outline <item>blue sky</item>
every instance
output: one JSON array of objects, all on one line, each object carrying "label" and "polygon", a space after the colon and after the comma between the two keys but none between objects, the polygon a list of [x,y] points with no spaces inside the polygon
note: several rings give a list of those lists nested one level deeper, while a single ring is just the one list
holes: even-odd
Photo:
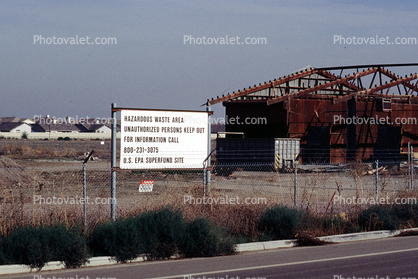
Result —
[{"label": "blue sky", "polygon": [[[392,42],[397,37],[418,37],[416,18],[417,8],[414,1],[193,1],[0,1],[0,50],[1,54],[0,81],[1,96],[0,116],[31,117],[48,114],[58,117],[108,117],[110,113],[110,104],[115,101],[119,107],[201,110],[200,106],[209,98],[283,76],[308,65],[319,67],[362,64],[418,62],[416,56],[418,45],[373,45],[333,44],[334,35],[345,37],[390,37]],[[190,35],[196,38],[209,37],[213,38],[236,37],[265,38],[268,44],[252,45],[210,45],[184,44],[184,35]],[[116,38],[117,43],[112,45],[52,45],[34,43],[34,36],[65,38],[73,37]],[[392,69],[402,75],[418,71],[416,67]],[[219,104],[212,107],[216,115],[222,115],[225,109]]]}]

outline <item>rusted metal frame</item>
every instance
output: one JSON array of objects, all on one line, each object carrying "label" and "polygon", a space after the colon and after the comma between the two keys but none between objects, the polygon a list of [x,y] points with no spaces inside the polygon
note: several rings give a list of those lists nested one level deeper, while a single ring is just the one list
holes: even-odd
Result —
[{"label": "rusted metal frame", "polygon": [[402,93],[401,95],[401,90],[399,86],[399,84],[397,85],[398,93],[401,97]]},{"label": "rusted metal frame", "polygon": [[366,155],[366,151],[367,141],[369,137],[370,134],[371,141],[372,143],[370,144],[374,145],[375,143],[373,137],[372,130],[371,132],[370,125],[372,124],[368,123],[367,126],[366,138],[365,143],[364,142],[365,147],[363,147],[363,152],[362,157],[364,158]]},{"label": "rusted metal frame", "polygon": [[[342,79],[334,75],[333,74],[326,71],[321,70],[318,74],[320,74],[326,77],[331,78],[335,80],[340,80]],[[351,89],[356,90],[354,91],[358,91],[361,89],[356,86],[352,85],[351,84],[347,82],[343,82],[342,84],[343,84],[350,88]]]},{"label": "rusted metal frame", "polygon": [[336,78],[327,78],[329,77],[319,78],[307,77],[303,77],[299,79],[302,80],[313,80],[328,81],[332,81],[338,79]]},{"label": "rusted metal frame", "polygon": [[[382,79],[382,72],[380,70],[380,66],[379,68],[379,74],[380,86],[383,84]],[[383,91],[381,90],[382,95],[383,93]]]},{"label": "rusted metal frame", "polygon": [[272,83],[271,83],[274,94],[274,97],[277,97],[277,95],[274,84]]},{"label": "rusted metal frame", "polygon": [[[292,91],[299,91],[311,88],[314,88],[312,87],[289,87],[289,90]],[[329,88],[322,88],[321,91],[325,91],[334,92],[336,91],[335,86],[339,86],[337,85],[335,85]],[[343,92],[356,92],[360,90],[355,91],[355,90],[348,91],[350,90],[346,90]],[[255,96],[257,95],[252,95]]]},{"label": "rusted metal frame", "polygon": [[289,81],[286,81],[285,84],[285,89],[284,87],[285,91],[284,96],[287,96],[290,92]]},{"label": "rusted metal frame", "polygon": [[414,66],[418,66],[418,63],[398,63],[394,64],[377,64],[361,65],[343,66],[329,67],[325,67],[319,68],[327,71],[334,70],[339,70],[350,69],[367,68],[386,67],[397,67]]},{"label": "rusted metal frame", "polygon": [[397,80],[398,78],[397,76],[393,74],[389,71],[383,68],[380,69],[381,73],[382,73],[393,80]]},{"label": "rusted metal frame", "polygon": [[276,88],[278,88],[280,91],[280,96],[283,96],[285,93],[285,88],[280,86],[279,84]]},{"label": "rusted metal frame", "polygon": [[[327,95],[323,94],[315,94],[317,95],[312,94],[310,96],[309,94],[309,99],[318,99],[322,100],[320,99],[327,100],[333,100],[335,97],[335,95],[330,95],[332,94]],[[304,96],[300,98],[306,97],[307,96]]]},{"label": "rusted metal frame", "polygon": [[373,95],[372,93],[376,92],[377,91],[381,91],[384,89],[395,86],[404,82],[407,82],[418,78],[418,74],[414,74],[414,75],[396,80],[389,83],[374,87],[374,88],[364,90],[354,93],[348,95],[343,97],[337,98],[334,99],[334,103],[338,103],[349,100],[354,97],[359,96],[366,95],[364,96]]},{"label": "rusted metal frame", "polygon": [[361,78],[358,78],[357,81],[357,86],[359,89],[360,90],[364,90],[362,83]]},{"label": "rusted metal frame", "polygon": [[[325,88],[335,85],[350,81],[360,77],[368,75],[377,71],[377,69],[376,68],[358,73],[352,76],[348,76],[342,79],[339,79],[331,82],[318,85],[312,88],[308,88],[304,90],[290,94],[292,98],[299,97],[309,94],[316,91],[319,91]],[[285,100],[284,96],[276,98],[267,101],[267,105],[271,105]]]},{"label": "rusted metal frame", "polygon": [[357,77],[357,75],[359,72],[355,73],[354,72],[352,76],[356,76],[355,77],[351,82],[348,82],[348,83],[350,86],[358,88],[358,86],[354,85],[358,79],[359,78],[361,77]]},{"label": "rusted metal frame", "polygon": [[377,74],[377,72],[375,72],[371,81],[369,88],[370,90],[373,86],[373,83]]},{"label": "rusted metal frame", "polygon": [[[413,92],[413,90],[412,89],[408,87],[408,90],[404,89],[407,91],[406,94],[406,95],[411,96]],[[405,84],[403,85],[407,87]]]},{"label": "rusted metal frame", "polygon": [[336,140],[334,144],[335,145],[337,145],[339,141],[342,137],[343,131],[343,129],[340,129],[340,131]]},{"label": "rusted metal frame", "polygon": [[[359,146],[360,144],[361,134],[362,136],[363,130],[363,126],[365,125],[360,125],[360,130],[358,134],[357,133],[357,137],[356,146]],[[363,112],[363,117],[365,116],[368,108],[367,107],[367,102],[365,105],[365,108]],[[367,130],[366,132],[366,138],[367,136]]]},{"label": "rusted metal frame", "polygon": [[[418,86],[418,81],[414,84],[416,85],[414,85],[408,82],[404,84],[406,85],[405,86],[409,88],[415,92],[418,93],[418,88],[417,84]],[[412,96],[412,93],[411,94]]]},{"label": "rusted metal frame", "polygon": [[[381,72],[388,77],[394,80],[400,79],[397,76],[393,74],[389,71],[385,69],[381,69]],[[408,82],[404,83],[404,87],[405,86],[416,92],[418,92],[418,86],[417,88],[418,82],[418,80],[417,83],[414,85]],[[401,95],[401,91],[399,85],[397,85],[398,89],[399,95]],[[410,95],[412,95],[412,91],[411,94],[407,94]]]},{"label": "rusted metal frame", "polygon": [[219,97],[218,95],[216,99],[209,100],[209,98],[206,103],[206,105],[211,105],[219,103],[225,101],[233,99],[250,94],[251,93],[265,89],[267,89],[271,86],[271,82],[275,86],[279,84],[282,84],[286,82],[292,81],[305,76],[309,75],[318,71],[317,69],[310,69],[312,70],[307,70],[303,72],[291,75],[281,78],[277,80],[266,82],[264,84],[250,88],[246,89],[244,87],[243,91],[234,92],[225,96]]},{"label": "rusted metal frame", "polygon": [[404,82],[403,86],[405,91],[405,95],[409,95],[408,92],[407,88]]},{"label": "rusted metal frame", "polygon": [[[370,123],[368,123],[367,126],[366,134],[364,144],[366,147],[369,136],[369,134],[373,145],[373,136],[370,127]],[[373,100],[372,103],[372,107],[370,111],[370,115],[374,114],[373,113],[373,109],[375,104],[375,100]],[[363,149],[362,156],[364,159],[365,155],[365,152],[366,148],[364,147]],[[365,109],[367,112],[367,105],[366,103]],[[361,127],[362,130],[363,126],[363,124]],[[359,143],[358,144],[359,146]]]}]

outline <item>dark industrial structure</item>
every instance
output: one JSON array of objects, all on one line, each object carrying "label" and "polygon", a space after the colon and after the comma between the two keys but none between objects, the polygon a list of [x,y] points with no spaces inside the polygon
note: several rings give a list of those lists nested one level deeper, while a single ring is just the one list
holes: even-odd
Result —
[{"label": "dark industrial structure", "polygon": [[[300,138],[304,161],[319,161],[333,163],[344,162],[348,160],[367,160],[376,158],[387,159],[398,159],[407,149],[408,142],[413,145],[418,145],[418,100],[417,73],[401,77],[388,70],[393,67],[418,66],[418,64],[387,64],[385,65],[366,65],[339,67],[317,68],[308,67],[298,72],[229,94],[207,100],[207,106],[222,102],[225,107],[228,118],[238,119],[242,122],[226,123],[226,132],[243,132],[246,138]],[[267,123],[244,123],[247,118],[265,118]]]}]

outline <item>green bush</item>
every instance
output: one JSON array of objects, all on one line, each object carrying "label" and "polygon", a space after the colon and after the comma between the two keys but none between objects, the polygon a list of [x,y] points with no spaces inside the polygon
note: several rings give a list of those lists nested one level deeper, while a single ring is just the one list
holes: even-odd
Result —
[{"label": "green bush", "polygon": [[402,205],[398,205],[394,206],[393,211],[394,214],[397,219],[399,224],[408,227],[414,227],[418,225],[418,204],[400,204]]},{"label": "green bush", "polygon": [[64,263],[67,268],[72,267],[78,267],[87,262],[87,257],[85,240],[82,236],[81,231],[77,229],[69,229],[61,225],[57,225],[46,227],[42,226],[36,227],[29,226],[19,228],[11,232],[8,236],[3,239],[1,247],[5,263],[10,264],[22,264],[30,266],[30,268],[36,268],[41,269],[48,261],[60,261]]},{"label": "green bush", "polygon": [[125,262],[137,258],[141,253],[141,227],[136,218],[129,218],[127,219],[119,219],[114,222],[110,222],[97,226],[89,238],[88,245],[93,256],[112,256],[119,262]]},{"label": "green bush", "polygon": [[204,218],[200,218],[186,224],[183,240],[181,243],[180,250],[183,256],[188,257],[209,257],[224,254],[232,254],[236,252],[232,241],[221,228],[217,227]]},{"label": "green bush", "polygon": [[262,233],[266,235],[270,236],[274,239],[291,239],[295,237],[297,231],[301,226],[302,213],[295,209],[283,206],[276,205],[266,210],[261,216],[259,222],[259,228]]},{"label": "green bush", "polygon": [[184,234],[184,220],[182,214],[179,210],[175,210],[171,208],[163,208],[155,212],[148,212],[144,213],[138,217],[142,227],[142,241],[143,251],[148,259],[164,259],[169,258],[179,252],[178,249],[178,244],[181,240],[181,238]]},{"label": "green bush", "polygon": [[3,250],[3,238],[0,234],[0,265],[2,265],[6,264],[6,261],[5,256]]},{"label": "green bush", "polygon": [[162,259],[169,258],[179,252],[177,247],[184,232],[184,221],[181,212],[170,208],[163,208],[154,212],[147,212],[135,217],[131,217],[126,219],[120,219],[116,221],[97,226],[90,236],[89,247],[93,255],[106,255],[114,257],[118,262],[124,262],[132,260],[141,255],[145,255],[147,259]]},{"label": "green bush", "polygon": [[105,255],[113,257],[119,262],[125,262],[136,258],[142,255],[148,260],[163,259],[167,259],[175,255],[179,255],[187,257],[198,256],[214,256],[222,254],[230,254],[234,252],[234,247],[232,242],[228,236],[219,228],[215,226],[205,219],[199,219],[186,223],[181,212],[170,207],[166,207],[156,211],[143,213],[137,216],[110,222],[97,226],[90,236],[88,243],[90,251],[94,256]]},{"label": "green bush", "polygon": [[361,229],[366,231],[387,230],[396,230],[398,227],[398,223],[395,215],[393,210],[389,207],[384,206],[380,205],[375,205],[361,212],[358,217],[358,223]]},{"label": "green bush", "polygon": [[88,262],[87,257],[88,258],[86,242],[86,238],[80,229],[76,228],[70,228],[68,229],[62,225],[52,227],[48,231],[48,244],[53,252],[53,260],[57,260],[63,262],[66,268],[72,268],[79,267],[83,265]]},{"label": "green bush", "polygon": [[22,264],[30,266],[30,268],[36,268],[41,269],[48,261],[52,259],[52,252],[48,246],[45,234],[46,228],[41,227],[37,228],[31,227],[22,227],[10,233],[2,242],[2,248],[6,263],[11,264]]}]

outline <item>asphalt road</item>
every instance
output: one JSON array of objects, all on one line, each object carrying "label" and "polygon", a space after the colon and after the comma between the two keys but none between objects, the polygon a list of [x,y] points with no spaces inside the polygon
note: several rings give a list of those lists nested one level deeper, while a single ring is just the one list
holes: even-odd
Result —
[{"label": "asphalt road", "polygon": [[279,278],[316,278],[339,279],[358,279],[362,278],[375,279],[418,278],[418,237],[393,237],[384,239],[369,241],[363,241],[314,247],[303,247],[254,252],[222,257],[173,260],[115,265],[110,266],[46,272],[36,272],[29,274],[9,276],[0,276],[0,278],[23,278],[44,279],[73,278],[77,279],[108,278],[122,279],[129,278],[156,278],[208,279]]}]

